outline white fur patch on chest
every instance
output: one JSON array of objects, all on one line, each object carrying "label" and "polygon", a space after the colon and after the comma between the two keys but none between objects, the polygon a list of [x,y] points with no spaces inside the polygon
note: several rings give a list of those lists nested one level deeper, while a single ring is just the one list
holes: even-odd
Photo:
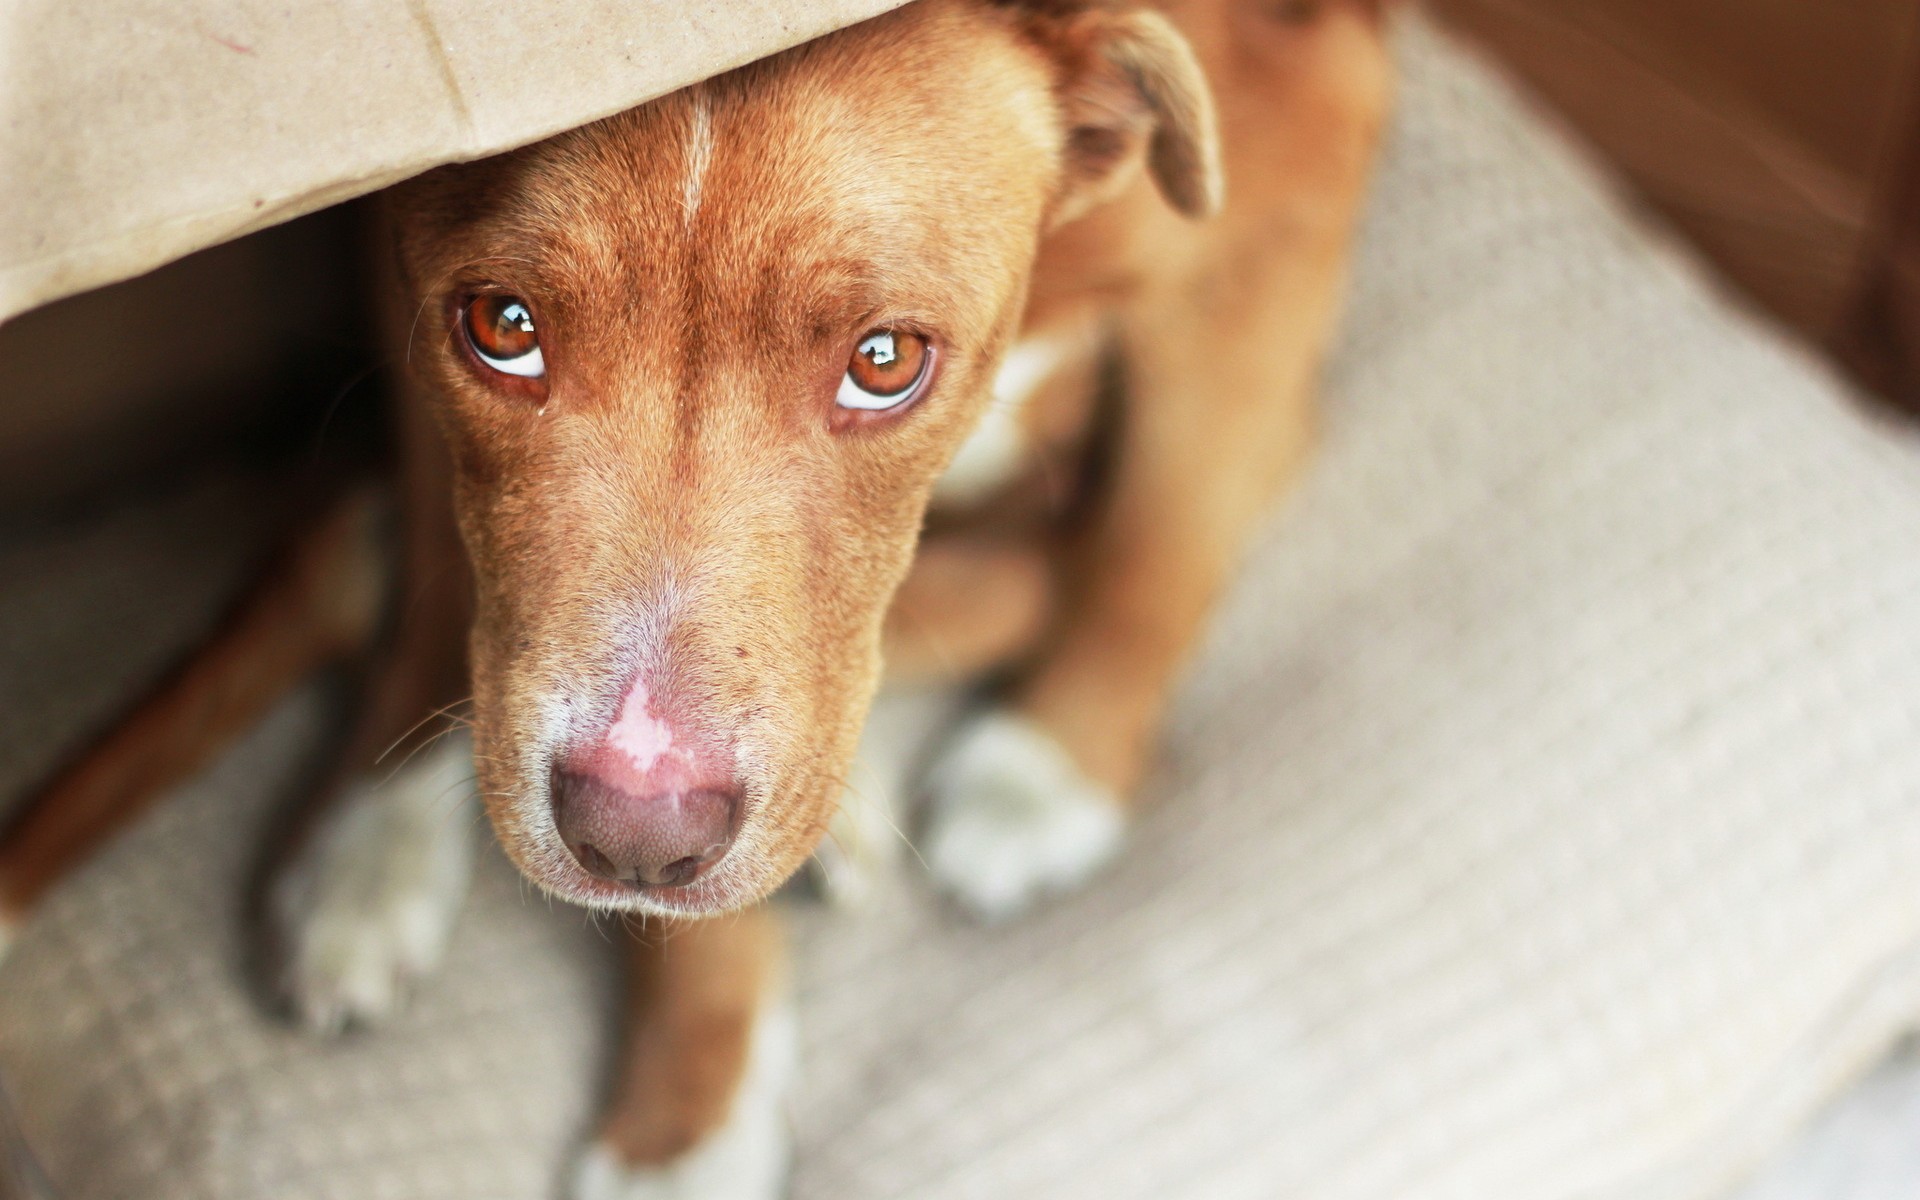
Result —
[{"label": "white fur patch on chest", "polygon": [[1081,339],[1065,335],[1039,335],[1019,340],[1006,354],[993,381],[991,405],[934,487],[934,504],[962,508],[977,504],[1014,480],[1028,461],[1032,446],[1022,418],[1026,405],[1043,384],[1081,347]]}]

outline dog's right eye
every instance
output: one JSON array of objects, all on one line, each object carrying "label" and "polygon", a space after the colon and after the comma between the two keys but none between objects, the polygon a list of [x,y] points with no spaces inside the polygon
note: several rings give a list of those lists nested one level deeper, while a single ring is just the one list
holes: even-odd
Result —
[{"label": "dog's right eye", "polygon": [[463,319],[465,335],[476,356],[487,366],[504,374],[531,379],[543,377],[545,373],[544,361],[531,311],[524,301],[512,295],[489,294],[476,297],[467,303]]}]

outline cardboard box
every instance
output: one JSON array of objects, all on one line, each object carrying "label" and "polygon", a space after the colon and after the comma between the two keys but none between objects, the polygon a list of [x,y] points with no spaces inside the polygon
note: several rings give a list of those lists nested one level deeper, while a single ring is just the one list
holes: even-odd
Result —
[{"label": "cardboard box", "polygon": [[552,0],[522,6],[431,0],[96,0],[10,5],[0,23],[0,321],[60,297],[136,275],[194,251],[382,187],[442,163],[483,157],[583,124],[889,9],[900,0]]}]

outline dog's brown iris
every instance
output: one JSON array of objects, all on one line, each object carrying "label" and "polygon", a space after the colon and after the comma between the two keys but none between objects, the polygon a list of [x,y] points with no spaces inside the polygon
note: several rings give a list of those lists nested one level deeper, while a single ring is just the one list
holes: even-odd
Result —
[{"label": "dog's brown iris", "polygon": [[894,397],[906,392],[918,381],[926,365],[927,343],[925,338],[907,331],[892,329],[875,329],[861,339],[849,361],[848,378],[861,390],[876,398]]},{"label": "dog's brown iris", "polygon": [[466,334],[477,354],[491,367],[517,375],[538,375],[543,368],[538,337],[530,309],[524,301],[512,295],[489,294],[476,297],[467,304],[464,318]]}]

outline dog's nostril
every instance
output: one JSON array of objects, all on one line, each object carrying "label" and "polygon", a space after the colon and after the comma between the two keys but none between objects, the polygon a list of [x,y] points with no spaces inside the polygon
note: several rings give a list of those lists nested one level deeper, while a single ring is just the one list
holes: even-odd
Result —
[{"label": "dog's nostril", "polygon": [[570,848],[579,862],[591,873],[599,877],[616,880],[621,879],[624,873],[593,845],[585,842],[574,844],[570,842]]},{"label": "dog's nostril", "polygon": [[584,772],[560,771],[553,778],[553,800],[558,834],[582,866],[597,877],[658,887],[680,887],[691,883],[723,857],[731,842],[740,806],[737,791],[709,787],[636,793]]},{"label": "dog's nostril", "polygon": [[701,858],[690,856],[678,860],[663,868],[658,879],[648,881],[663,886],[678,886],[691,882],[703,869],[706,864]]}]

